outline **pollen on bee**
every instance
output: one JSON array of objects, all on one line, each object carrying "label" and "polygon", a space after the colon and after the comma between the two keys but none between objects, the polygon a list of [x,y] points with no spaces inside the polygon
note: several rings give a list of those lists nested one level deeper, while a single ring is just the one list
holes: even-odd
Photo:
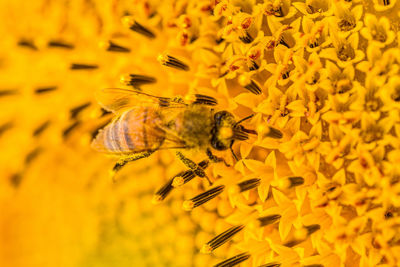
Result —
[{"label": "pollen on bee", "polygon": [[160,63],[160,64],[173,68],[180,70],[189,71],[189,69],[190,69],[188,65],[184,63],[180,60],[172,56],[164,54],[160,54],[157,59]]},{"label": "pollen on bee", "polygon": [[233,135],[233,131],[231,127],[221,127],[219,131],[219,134],[220,138],[227,139],[231,138]]},{"label": "pollen on bee", "polygon": [[246,252],[234,256],[230,258],[215,265],[213,266],[216,267],[232,267],[241,263],[249,259],[251,255],[247,252]]},{"label": "pollen on bee", "polygon": [[225,187],[224,185],[220,185],[204,192],[189,200],[184,201],[183,205],[183,209],[187,211],[189,211],[205,203],[219,195],[221,193],[222,193]]},{"label": "pollen on bee", "polygon": [[230,228],[222,233],[216,236],[208,242],[201,247],[201,252],[206,254],[210,253],[217,248],[224,244],[228,241],[235,235],[239,232],[244,228],[244,225],[238,225],[240,226],[235,226]]}]

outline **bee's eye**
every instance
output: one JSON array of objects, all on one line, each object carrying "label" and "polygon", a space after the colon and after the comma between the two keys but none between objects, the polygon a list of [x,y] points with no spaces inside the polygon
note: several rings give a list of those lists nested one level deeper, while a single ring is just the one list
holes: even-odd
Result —
[{"label": "bee's eye", "polygon": [[229,114],[229,112],[225,111],[220,111],[214,114],[214,119],[217,124],[220,124],[221,120]]},{"label": "bee's eye", "polygon": [[216,138],[213,138],[211,142],[212,147],[217,150],[225,150],[229,148],[226,145]]}]

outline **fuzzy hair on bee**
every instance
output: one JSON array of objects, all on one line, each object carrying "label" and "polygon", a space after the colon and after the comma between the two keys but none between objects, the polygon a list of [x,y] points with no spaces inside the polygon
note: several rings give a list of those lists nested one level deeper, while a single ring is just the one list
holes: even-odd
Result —
[{"label": "fuzzy hair on bee", "polygon": [[[244,128],[240,123],[253,116],[247,117],[237,122],[232,114],[224,110],[216,112],[214,108],[217,104],[217,100],[209,96],[198,94],[194,95],[193,100],[187,104],[182,97],[167,98],[155,96],[139,91],[117,88],[105,88],[96,93],[96,97],[101,106],[105,109],[112,112],[117,116],[97,134],[92,143],[92,147],[96,150],[119,158],[113,169],[114,174],[129,162],[150,156],[155,151],[163,149],[193,149],[205,152],[211,162],[225,162],[224,159],[215,156],[211,150],[225,150],[230,149],[236,160],[237,158],[232,149],[232,145],[236,140],[243,141],[249,138],[248,134],[256,134],[255,131]],[[180,160],[193,171],[196,176],[206,177],[204,170],[197,164],[184,156],[178,150],[177,155]]]}]

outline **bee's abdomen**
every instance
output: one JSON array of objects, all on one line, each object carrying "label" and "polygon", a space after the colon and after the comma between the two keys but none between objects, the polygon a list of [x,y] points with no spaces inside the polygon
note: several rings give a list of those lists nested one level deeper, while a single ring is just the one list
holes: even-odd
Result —
[{"label": "bee's abdomen", "polygon": [[162,143],[165,137],[165,133],[157,126],[160,124],[160,118],[154,109],[147,107],[136,107],[125,112],[118,118],[105,127],[103,131],[98,134],[92,145],[97,150],[101,152],[105,152],[117,154],[121,154],[134,153],[153,150],[157,149]]}]

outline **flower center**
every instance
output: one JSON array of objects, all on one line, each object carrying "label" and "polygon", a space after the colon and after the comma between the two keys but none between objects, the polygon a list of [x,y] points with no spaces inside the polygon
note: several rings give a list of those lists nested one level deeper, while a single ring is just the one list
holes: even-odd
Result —
[{"label": "flower center", "polygon": [[343,61],[347,61],[353,59],[354,59],[355,55],[355,51],[354,50],[351,46],[351,45],[347,43],[343,43],[341,44],[340,44],[337,50],[337,55],[339,59]]}]

